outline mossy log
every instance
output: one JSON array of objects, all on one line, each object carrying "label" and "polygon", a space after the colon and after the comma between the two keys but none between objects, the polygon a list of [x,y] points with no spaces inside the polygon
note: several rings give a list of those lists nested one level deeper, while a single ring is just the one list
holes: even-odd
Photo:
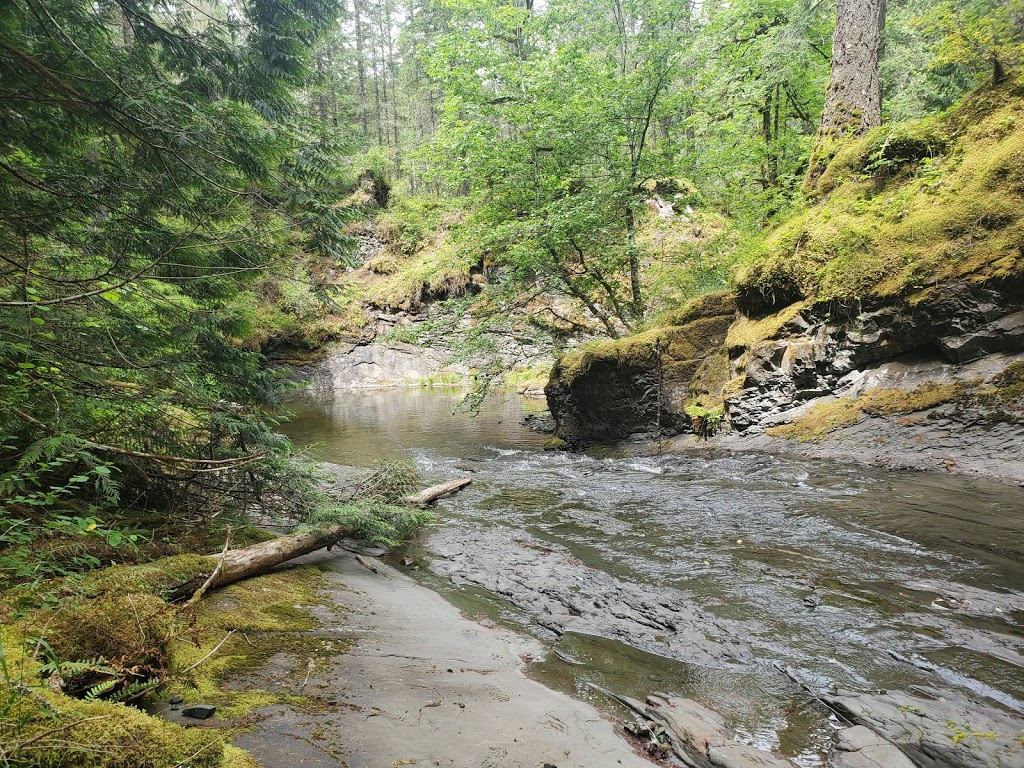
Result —
[{"label": "mossy log", "polygon": [[[323,548],[329,548],[340,540],[357,532],[355,527],[340,525],[309,532],[297,533],[214,555],[205,556],[212,570],[210,574],[193,575],[186,581],[171,588],[167,593],[167,599],[171,602],[179,602],[211,589],[227,585],[268,571],[280,564]],[[405,503],[410,506],[425,506],[445,495],[457,491],[471,483],[471,479],[463,478],[433,486],[406,498]]]}]

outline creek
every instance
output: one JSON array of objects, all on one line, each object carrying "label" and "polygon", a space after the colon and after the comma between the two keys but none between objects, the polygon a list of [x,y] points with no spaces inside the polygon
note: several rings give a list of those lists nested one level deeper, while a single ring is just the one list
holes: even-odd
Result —
[{"label": "creek", "polygon": [[696,699],[726,716],[740,741],[788,755],[800,766],[823,766],[835,726],[834,715],[793,680],[817,690],[833,685],[861,691],[889,689],[964,698],[1020,715],[1024,706],[1024,488],[946,475],[901,473],[758,453],[645,455],[544,452],[542,436],[521,425],[525,413],[542,410],[543,403],[516,398],[491,399],[478,416],[451,412],[462,396],[452,391],[391,389],[301,395],[289,404],[294,418],[283,428],[297,444],[309,446],[323,461],[366,468],[381,460],[413,458],[427,483],[468,475],[474,484],[438,505],[436,523],[392,562],[472,616],[532,633],[553,650],[530,666],[531,675],[609,710],[613,706],[591,683],[636,698],[658,690]]}]

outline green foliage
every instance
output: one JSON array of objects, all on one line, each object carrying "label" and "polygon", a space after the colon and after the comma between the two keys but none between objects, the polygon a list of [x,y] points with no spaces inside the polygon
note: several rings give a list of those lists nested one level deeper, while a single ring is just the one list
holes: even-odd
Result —
[{"label": "green foliage", "polygon": [[381,543],[390,547],[394,547],[411,538],[422,525],[433,520],[433,514],[428,511],[383,502],[378,499],[356,500],[345,504],[318,507],[310,516],[309,523],[315,527],[340,525],[355,527],[358,537],[370,543]]},{"label": "green foliage", "polygon": [[215,2],[200,16],[189,6],[154,6],[127,0],[115,3],[17,1],[3,6],[0,39],[0,282],[0,561],[6,578],[36,578],[97,564],[88,550],[69,565],[25,555],[58,532],[71,540],[91,533],[115,548],[131,536],[114,529],[109,511],[117,504],[184,517],[209,515],[224,507],[264,503],[270,486],[287,497],[290,448],[260,409],[275,402],[275,380],[249,342],[257,316],[235,311],[266,273],[282,272],[282,313],[304,319],[321,313],[324,301],[292,266],[299,259],[338,267],[349,259],[349,239],[342,233],[353,212],[334,203],[348,191],[339,142],[300,123],[294,92],[310,74],[309,45],[332,29],[336,7],[324,0],[297,3],[255,2],[231,11]]},{"label": "green foliage", "polygon": [[989,75],[993,84],[998,85],[1007,75],[1009,71],[1024,61],[1024,3],[1019,0],[968,0],[964,2],[943,2],[933,6],[921,16],[919,23],[924,32],[936,40],[937,55],[934,64],[938,66],[949,65],[962,65],[976,76]]},{"label": "green foliage", "polygon": [[359,537],[371,542],[380,542],[392,547],[412,537],[420,526],[434,518],[430,512],[403,505],[403,499],[415,492],[420,481],[414,461],[381,462],[376,469],[352,489],[346,501],[340,504],[324,503],[317,506],[309,515],[308,524],[314,527],[341,525],[354,527]]},{"label": "green foliage", "polygon": [[702,439],[706,440],[713,436],[720,430],[724,417],[724,406],[718,406],[707,408],[698,404],[692,404],[684,407],[684,412],[690,417],[692,430]]}]

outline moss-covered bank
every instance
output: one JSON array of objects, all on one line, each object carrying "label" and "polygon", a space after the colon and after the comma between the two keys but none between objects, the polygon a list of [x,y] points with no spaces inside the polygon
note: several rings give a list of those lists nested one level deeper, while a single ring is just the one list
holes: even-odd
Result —
[{"label": "moss-covered bank", "polygon": [[[867,417],[891,418],[953,402],[948,418],[1016,424],[1016,401],[990,402],[1001,378],[1014,378],[1013,362],[1024,355],[1024,124],[1024,79],[977,91],[949,113],[918,122],[886,125],[840,147],[804,206],[780,225],[741,246],[734,282],[735,317],[722,310],[703,313],[698,303],[644,333],[563,356],[554,367],[547,390],[550,408],[559,422],[558,436],[572,446],[609,442],[638,432],[650,435],[696,428],[698,421],[686,414],[724,407],[723,424],[742,434],[771,433],[813,441]],[[723,299],[714,296],[704,300],[710,307]]]},{"label": "moss-covered bank", "polygon": [[[2,674],[0,683],[0,754],[9,764],[55,768],[252,768],[258,765],[247,754],[230,746],[230,736],[246,725],[245,717],[261,706],[276,703],[315,708],[318,703],[301,695],[301,681],[310,661],[344,651],[344,644],[315,636],[318,621],[307,607],[319,604],[318,587],[323,574],[314,566],[286,568],[224,588],[191,607],[172,606],[158,596],[161,589],[191,576],[202,559],[183,556],[135,567],[111,569],[97,574],[59,606],[40,610],[0,627]],[[148,700],[179,693],[187,703],[217,704],[222,728],[187,728],[147,714],[139,707]],[[280,659],[294,683],[265,687],[254,674],[273,657]]]},{"label": "moss-covered bank", "polygon": [[979,283],[1020,276],[1024,255],[1024,80],[1015,80],[998,87],[979,90],[947,114],[913,123],[888,124],[841,148],[820,180],[812,202],[764,238],[745,255],[736,283],[739,304],[746,314],[761,318],[796,302],[854,302],[869,297],[918,303],[926,301],[943,285],[955,281]]}]

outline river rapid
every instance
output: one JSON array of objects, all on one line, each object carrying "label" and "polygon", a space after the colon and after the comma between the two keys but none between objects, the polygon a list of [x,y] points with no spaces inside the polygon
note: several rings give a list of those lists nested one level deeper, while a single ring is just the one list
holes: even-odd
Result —
[{"label": "river rapid", "polygon": [[289,404],[294,418],[283,429],[325,462],[368,468],[383,459],[414,458],[427,484],[466,475],[474,484],[438,505],[436,522],[394,562],[472,616],[531,632],[553,651],[529,666],[533,676],[610,709],[612,705],[596,686],[638,698],[658,690],[696,699],[726,716],[738,740],[784,754],[803,766],[823,766],[837,721],[799,682],[816,691],[833,685],[861,691],[888,689],[971,700],[1020,715],[1024,709],[1024,488],[945,475],[900,473],[758,453],[646,455],[638,456],[544,452],[544,438],[521,425],[524,414],[542,409],[542,403],[517,398],[491,399],[478,417],[452,411],[462,396],[435,390],[371,390],[300,396]]}]

